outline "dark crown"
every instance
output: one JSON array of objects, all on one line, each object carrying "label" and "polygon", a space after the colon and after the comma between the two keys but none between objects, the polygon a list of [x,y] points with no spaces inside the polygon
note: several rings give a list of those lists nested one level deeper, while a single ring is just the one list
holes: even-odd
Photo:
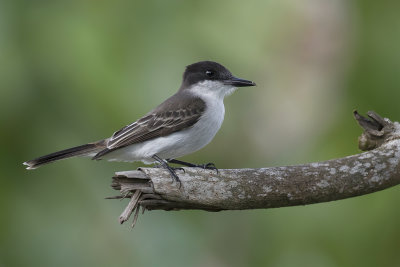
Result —
[{"label": "dark crown", "polygon": [[216,62],[210,61],[202,61],[187,66],[185,71],[183,75],[183,80],[181,88],[185,88],[202,81],[209,80],[217,80],[215,81],[222,80],[220,81],[226,80],[232,77],[232,75],[230,71],[220,64]]}]

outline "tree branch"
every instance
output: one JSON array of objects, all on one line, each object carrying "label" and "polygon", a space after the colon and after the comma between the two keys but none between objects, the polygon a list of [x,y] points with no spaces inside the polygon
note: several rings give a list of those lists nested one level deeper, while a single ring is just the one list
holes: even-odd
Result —
[{"label": "tree branch", "polygon": [[120,219],[120,224],[128,220],[131,213],[135,212],[133,227],[136,221],[140,207],[149,210],[161,209],[165,210],[198,209],[210,211],[273,208],[309,204],[332,201],[366,194],[382,190],[400,183],[400,125],[397,121],[393,123],[388,119],[384,119],[374,112],[367,112],[368,118],[363,117],[354,110],[354,117],[365,132],[359,137],[359,148],[367,152],[337,159],[301,165],[252,169],[224,169],[217,172],[213,170],[206,170],[195,168],[184,168],[184,171],[177,171],[181,181],[180,189],[173,181],[169,173],[163,169],[157,168],[141,168],[135,171],[117,172],[113,178],[112,188],[120,191],[121,195],[112,198],[132,198]]}]

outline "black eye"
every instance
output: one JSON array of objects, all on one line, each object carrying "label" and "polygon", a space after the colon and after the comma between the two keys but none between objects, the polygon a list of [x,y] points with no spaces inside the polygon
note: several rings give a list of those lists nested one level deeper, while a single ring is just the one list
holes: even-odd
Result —
[{"label": "black eye", "polygon": [[208,77],[213,77],[214,75],[214,71],[210,70],[208,70],[205,72]]}]

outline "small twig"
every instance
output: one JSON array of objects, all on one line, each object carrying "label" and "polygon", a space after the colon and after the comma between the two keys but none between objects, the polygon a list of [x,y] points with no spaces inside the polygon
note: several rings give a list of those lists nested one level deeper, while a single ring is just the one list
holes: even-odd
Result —
[{"label": "small twig", "polygon": [[135,211],[135,212],[132,224],[131,223],[131,227],[132,229],[135,225],[136,224],[140,209],[140,207],[137,207]]},{"label": "small twig", "polygon": [[128,220],[130,216],[135,209],[135,208],[138,209],[137,207],[139,199],[142,193],[141,191],[137,190],[136,190],[132,196],[127,206],[120,216],[119,219],[120,224],[121,224]]}]

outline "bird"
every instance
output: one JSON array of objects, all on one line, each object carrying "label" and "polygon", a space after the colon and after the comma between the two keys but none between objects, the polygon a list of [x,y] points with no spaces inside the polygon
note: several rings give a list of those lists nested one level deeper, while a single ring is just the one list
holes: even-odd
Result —
[{"label": "bird", "polygon": [[214,169],[218,171],[213,163],[201,164],[194,164],[176,159],[196,151],[210,143],[222,125],[225,113],[224,98],[240,87],[256,86],[255,82],[235,77],[225,66],[213,61],[200,61],[187,66],[184,72],[181,85],[177,92],[141,118],[113,133],[111,137],[98,141],[62,150],[24,162],[26,169],[31,170],[52,162],[77,156],[86,156],[96,160],[104,159],[109,161],[132,162],[140,161],[146,164],[156,163],[161,167],[167,170],[176,182],[180,184],[180,180],[175,171],[168,163],[180,164],[184,166]]}]

